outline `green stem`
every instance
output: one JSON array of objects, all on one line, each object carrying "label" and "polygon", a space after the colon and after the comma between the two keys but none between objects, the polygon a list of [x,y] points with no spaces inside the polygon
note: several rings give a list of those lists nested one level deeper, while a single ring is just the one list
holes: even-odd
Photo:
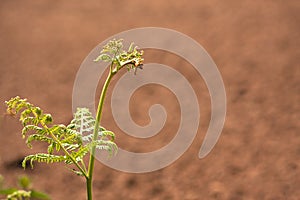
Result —
[{"label": "green stem", "polygon": [[[107,89],[112,78],[115,74],[117,72],[112,71],[112,66],[111,66],[109,74],[106,80],[102,89],[98,106],[97,111],[95,124],[93,134],[93,141],[97,140],[100,124],[102,114],[103,106],[107,90]],[[94,166],[95,159],[94,154],[95,154],[96,146],[93,146],[91,150],[88,168],[88,177],[86,178],[87,194],[88,200],[92,200],[92,182]]]}]

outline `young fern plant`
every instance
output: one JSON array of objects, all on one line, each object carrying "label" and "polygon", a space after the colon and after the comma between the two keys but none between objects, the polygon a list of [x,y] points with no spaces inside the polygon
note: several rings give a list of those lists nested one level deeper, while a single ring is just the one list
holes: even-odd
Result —
[{"label": "young fern plant", "polygon": [[[44,113],[42,109],[28,102],[27,99],[23,99],[18,96],[6,101],[7,108],[7,112],[12,115],[20,114],[20,120],[23,126],[22,135],[26,140],[27,147],[32,147],[31,142],[36,141],[44,142],[48,143],[47,153],[39,153],[26,156],[21,164],[25,168],[28,161],[33,168],[33,162],[42,162],[47,163],[62,162],[68,165],[73,165],[78,169],[71,170],[78,175],[82,176],[86,179],[87,199],[92,200],[92,183],[95,158],[94,156],[96,149],[109,151],[110,155],[115,155],[118,146],[114,143],[115,135],[112,131],[107,130],[100,125],[103,107],[107,89],[114,75],[123,68],[127,68],[128,71],[133,70],[135,74],[138,68],[142,68],[143,58],[142,59],[143,51],[139,51],[132,43],[126,52],[123,48],[122,40],[115,39],[108,42],[103,48],[100,55],[94,60],[95,62],[102,61],[109,63],[109,73],[102,89],[95,119],[87,108],[77,108],[72,121],[68,125],[58,124],[53,124],[52,115]],[[89,154],[88,164],[84,162],[84,157]]]}]

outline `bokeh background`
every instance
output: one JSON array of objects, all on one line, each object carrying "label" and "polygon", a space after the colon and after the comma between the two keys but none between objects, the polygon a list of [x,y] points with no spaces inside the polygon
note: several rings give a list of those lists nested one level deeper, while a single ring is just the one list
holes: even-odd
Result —
[{"label": "bokeh background", "polygon": [[[197,137],[186,153],[171,165],[161,170],[145,174],[130,174],[113,170],[97,162],[95,171],[94,190],[95,199],[247,199],[300,199],[300,193],[300,112],[300,79],[299,53],[300,39],[299,17],[300,3],[296,0],[253,1],[249,0],[239,1],[235,0],[221,1],[214,0],[192,1],[105,1],[92,0],[88,1],[14,0],[1,0],[0,5],[0,110],[0,172],[6,179],[6,185],[12,185],[20,174],[28,174],[33,180],[35,188],[42,190],[50,194],[53,199],[85,199],[85,185],[83,180],[70,172],[62,165],[58,164],[51,165],[37,164],[34,170],[28,169],[24,170],[17,164],[25,155],[43,150],[45,146],[36,144],[32,150],[28,149],[20,135],[21,127],[17,120],[5,115],[4,101],[16,95],[24,97],[53,115],[56,123],[68,123],[72,117],[72,89],[76,74],[82,61],[96,45],[112,35],[132,28],[152,26],[170,28],[181,32],[193,38],[207,50],[217,65],[223,78],[227,94],[227,116],[225,126],[219,141],[213,151],[204,159],[200,160],[197,155],[210,119],[210,104],[208,92],[201,78],[189,64],[174,55],[156,51],[145,51],[146,62],[156,61],[173,67],[186,76],[196,90],[201,108],[201,120]],[[147,86],[134,94],[131,105],[132,117],[141,125],[149,123],[149,119],[146,113],[151,104],[158,103],[165,105],[169,115],[166,126],[157,136],[143,141],[131,138],[123,133],[114,123],[108,108],[104,112],[103,124],[117,133],[117,143],[123,148],[138,152],[145,152],[156,149],[168,143],[178,127],[180,112],[175,98],[169,90],[158,86]]]}]

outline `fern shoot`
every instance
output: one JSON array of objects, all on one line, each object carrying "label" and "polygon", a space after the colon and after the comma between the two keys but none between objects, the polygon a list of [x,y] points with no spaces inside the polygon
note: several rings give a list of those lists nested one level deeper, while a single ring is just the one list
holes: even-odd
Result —
[{"label": "fern shoot", "polygon": [[[95,160],[94,156],[96,149],[108,151],[111,156],[117,152],[117,146],[114,141],[116,135],[102,126],[100,124],[104,102],[106,95],[107,89],[113,76],[120,70],[125,67],[128,71],[133,70],[136,72],[137,68],[142,68],[143,58],[142,59],[143,52],[139,50],[131,44],[128,50],[123,49],[122,40],[115,39],[108,42],[103,48],[100,55],[93,61],[97,62],[100,61],[109,62],[110,71],[102,89],[95,119],[87,108],[78,108],[69,125],[59,124],[54,124],[51,115],[44,112],[41,108],[34,105],[27,101],[27,99],[23,99],[17,96],[5,102],[7,106],[7,112],[12,115],[19,115],[23,128],[21,132],[24,139],[26,139],[26,143],[29,148],[32,148],[32,142],[37,141],[49,144],[46,152],[38,153],[26,156],[21,164],[25,168],[28,161],[33,169],[35,162],[52,163],[57,162],[61,162],[67,165],[74,165],[77,169],[70,168],[76,174],[85,177],[87,190],[87,199],[92,200],[92,185],[94,165]],[[89,160],[87,164],[84,161],[84,157],[89,154]]]}]

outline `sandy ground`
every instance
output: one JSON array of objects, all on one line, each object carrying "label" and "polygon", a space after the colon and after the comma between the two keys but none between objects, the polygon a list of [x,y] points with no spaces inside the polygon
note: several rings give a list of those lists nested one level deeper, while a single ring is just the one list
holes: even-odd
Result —
[{"label": "sandy ground", "polygon": [[[224,80],[227,94],[227,114],[225,126],[219,141],[213,151],[205,159],[199,160],[197,155],[210,119],[210,102],[208,92],[203,81],[188,64],[171,55],[153,51],[145,52],[146,62],[155,61],[170,65],[182,72],[199,92],[197,94],[201,108],[201,124],[196,138],[186,153],[170,166],[155,172],[144,174],[132,174],[116,171],[96,162],[94,199],[252,199],[300,199],[300,135],[300,113],[299,104],[300,100],[299,33],[299,14],[300,4],[298,0],[280,1],[237,1],[233,0],[225,1],[208,0],[200,1],[162,1],[154,0],[148,3],[140,1],[71,1],[60,2],[47,0],[35,1],[1,0],[0,5],[0,102],[17,95],[28,98],[32,102],[50,112],[58,123],[68,123],[72,116],[71,104],[73,83],[81,62],[96,45],[108,37],[119,32],[138,27],[156,26],[174,29],[188,35],[197,41],[207,50],[218,66]],[[22,170],[16,163],[25,155],[42,150],[45,146],[35,145],[33,150],[27,149],[20,135],[21,128],[16,119],[2,115],[0,123],[0,172],[6,179],[8,184],[12,184],[20,174],[27,174],[32,177],[35,187],[50,193],[53,199],[85,199],[85,189],[84,180],[78,178],[59,164],[51,165],[37,164],[34,170]],[[149,120],[146,114],[150,104],[159,102],[166,106],[167,110],[172,113],[165,128],[158,136],[142,141],[128,137],[116,126],[107,108],[102,123],[116,132],[118,146],[143,153],[166,145],[173,135],[166,134],[178,128],[178,105],[174,96],[165,88],[147,87],[133,95],[134,106],[139,102],[141,107],[131,106],[133,118],[140,124],[146,124]],[[5,105],[1,102],[0,113],[5,113]]]}]

